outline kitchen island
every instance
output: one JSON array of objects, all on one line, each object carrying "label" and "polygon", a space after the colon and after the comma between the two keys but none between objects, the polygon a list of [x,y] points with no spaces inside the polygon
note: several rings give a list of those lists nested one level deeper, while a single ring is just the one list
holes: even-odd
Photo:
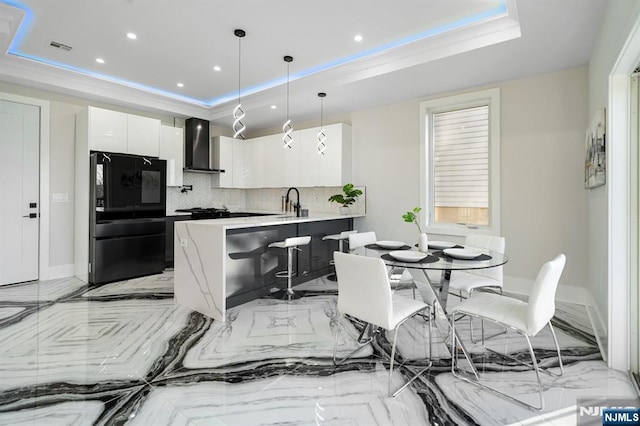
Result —
[{"label": "kitchen island", "polygon": [[311,243],[297,251],[294,261],[294,271],[298,272],[293,281],[294,285],[328,274],[333,251],[339,250],[337,241],[323,241],[324,236],[353,229],[353,220],[357,215],[319,214],[308,217],[298,217],[286,215],[276,215],[176,222],[174,248],[174,294],[177,303],[220,321],[225,321],[227,309],[258,298],[278,293],[286,287],[286,281],[276,277],[276,272],[286,270],[287,261],[286,251],[266,247],[272,242],[295,236],[311,235]]}]

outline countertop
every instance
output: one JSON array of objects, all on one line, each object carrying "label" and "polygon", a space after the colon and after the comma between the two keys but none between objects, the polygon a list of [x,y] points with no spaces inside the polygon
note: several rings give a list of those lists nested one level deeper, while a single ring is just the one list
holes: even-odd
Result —
[{"label": "countertop", "polygon": [[180,223],[191,222],[200,226],[211,226],[222,227],[225,229],[233,229],[253,227],[269,226],[286,224],[345,219],[351,218],[364,217],[364,215],[342,215],[338,213],[333,214],[329,213],[318,213],[305,217],[298,217],[291,215],[282,214],[263,216],[244,217],[238,218],[208,219],[204,219],[189,221],[182,221]]}]

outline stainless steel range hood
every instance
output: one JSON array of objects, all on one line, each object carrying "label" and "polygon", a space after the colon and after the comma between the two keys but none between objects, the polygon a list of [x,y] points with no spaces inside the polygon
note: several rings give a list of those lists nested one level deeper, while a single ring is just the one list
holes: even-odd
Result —
[{"label": "stainless steel range hood", "polygon": [[213,152],[211,148],[211,140],[209,136],[209,121],[196,118],[190,118],[185,121],[185,165],[184,170],[189,172],[212,173],[222,173],[226,171],[219,169],[212,168],[213,160],[212,156]]}]

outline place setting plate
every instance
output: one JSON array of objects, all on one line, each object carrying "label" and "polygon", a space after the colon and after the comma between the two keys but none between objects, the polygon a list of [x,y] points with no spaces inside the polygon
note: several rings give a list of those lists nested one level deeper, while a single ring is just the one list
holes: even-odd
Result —
[{"label": "place setting plate", "polygon": [[448,249],[456,247],[461,248],[463,247],[456,244],[456,243],[445,241],[428,241],[428,247],[432,249],[439,250],[440,250]]},{"label": "place setting plate", "polygon": [[381,240],[371,244],[364,246],[369,249],[378,250],[409,250],[411,247],[404,242],[400,241],[385,240]]},{"label": "place setting plate", "polygon": [[414,263],[423,261],[430,257],[434,257],[426,253],[418,251],[408,250],[398,250],[394,251],[388,252],[388,256],[395,260],[403,262]]},{"label": "place setting plate", "polygon": [[453,258],[467,260],[487,260],[485,259],[480,259],[485,257],[490,259],[491,257],[483,253],[481,250],[472,248],[448,248],[443,250],[443,253],[448,256]]},{"label": "place setting plate", "polygon": [[398,249],[406,245],[404,242],[400,241],[393,241],[383,240],[381,241],[376,241],[376,245],[386,249]]}]

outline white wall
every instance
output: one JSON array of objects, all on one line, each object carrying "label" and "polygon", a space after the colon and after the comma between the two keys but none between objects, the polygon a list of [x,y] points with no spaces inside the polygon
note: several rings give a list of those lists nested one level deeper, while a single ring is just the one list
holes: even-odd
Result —
[{"label": "white wall", "polygon": [[[583,185],[584,138],[587,121],[587,68],[582,67],[494,85],[501,88],[501,204],[502,232],[507,241],[507,250],[510,260],[505,267],[506,286],[510,280],[520,287],[532,283],[542,263],[561,252],[567,254],[568,262],[560,284],[567,289],[585,288],[587,265],[587,195]],[[354,161],[353,168],[354,184],[367,186],[367,217],[356,222],[359,229],[376,231],[379,238],[416,241],[416,227],[402,221],[401,214],[419,204],[419,100],[352,113]],[[570,298],[573,291],[565,291],[565,298]]]},{"label": "white wall", "polygon": [[507,82],[501,85],[501,204],[502,232],[507,240],[507,251],[511,256],[505,270],[505,275],[534,279],[541,265],[559,253],[567,254],[567,261],[561,283],[584,288],[586,281],[587,246],[587,192],[584,188],[584,162],[585,130],[587,126],[587,70],[583,67],[521,80]]},{"label": "white wall", "polygon": [[73,166],[75,139],[75,115],[82,107],[55,101],[51,103],[50,162],[50,194],[68,194],[67,202],[50,203],[50,256],[49,260],[50,266],[62,266],[69,265],[70,269],[69,274],[73,273],[74,217],[74,183],[75,175]]},{"label": "white wall", "polygon": [[[591,117],[596,110],[608,106],[610,97],[610,74],[632,27],[640,15],[640,2],[636,0],[620,0],[607,2],[602,28],[591,55],[589,66],[589,86],[588,113]],[[609,285],[616,285],[608,282],[609,266],[608,225],[608,198],[612,196],[610,184],[588,191],[588,203],[589,214],[588,218],[589,238],[588,245],[589,249],[588,258],[588,287],[593,297],[601,321],[605,323],[605,329],[609,328],[608,320],[610,303],[609,296]],[[611,152],[613,145],[620,142],[607,137],[607,151]],[[627,297],[622,303],[628,303]],[[619,366],[617,368],[627,369]]]}]

